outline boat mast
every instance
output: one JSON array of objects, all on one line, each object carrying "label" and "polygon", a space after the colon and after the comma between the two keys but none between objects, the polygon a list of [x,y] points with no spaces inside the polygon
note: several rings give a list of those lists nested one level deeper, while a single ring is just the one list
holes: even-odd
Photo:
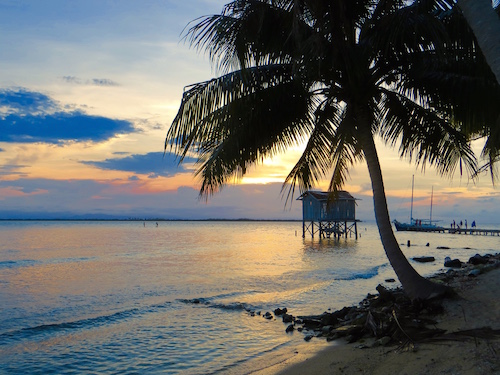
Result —
[{"label": "boat mast", "polygon": [[433,186],[431,189],[431,198],[430,213],[430,222],[429,222],[432,226],[432,212],[433,196]]},{"label": "boat mast", "polygon": [[412,177],[412,188],[411,203],[410,220],[410,224],[414,223],[413,222],[413,218],[412,214],[413,208],[413,199],[414,183],[414,174]]}]

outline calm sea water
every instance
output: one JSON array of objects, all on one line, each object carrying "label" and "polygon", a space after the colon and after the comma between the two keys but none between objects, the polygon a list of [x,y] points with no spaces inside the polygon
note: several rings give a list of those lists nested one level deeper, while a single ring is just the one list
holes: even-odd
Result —
[{"label": "calm sea water", "polygon": [[[301,222],[158,222],[108,222],[2,221],[0,228],[0,374],[74,374],[88,373],[111,374],[173,374],[248,373],[293,352],[301,345],[325,345],[321,340],[305,344],[302,333],[285,334],[286,326],[279,320],[267,320],[258,314],[286,306],[292,315],[315,314],[356,304],[384,280],[395,276],[384,255],[375,225],[360,223],[360,239],[324,240],[301,238]],[[410,239],[412,247],[401,246],[407,256],[434,255],[436,263],[413,264],[421,274],[430,275],[442,268],[444,256],[457,257],[464,261],[476,253],[498,253],[500,237],[413,233],[397,233],[398,240],[404,245]],[[437,250],[436,246],[449,246],[449,250]]]}]

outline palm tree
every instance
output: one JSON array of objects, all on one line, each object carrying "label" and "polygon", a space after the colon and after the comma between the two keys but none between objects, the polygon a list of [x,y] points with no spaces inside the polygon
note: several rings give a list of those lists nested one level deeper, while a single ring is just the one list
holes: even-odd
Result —
[{"label": "palm tree", "polygon": [[446,28],[439,16],[450,12],[450,2],[443,0],[407,2],[403,0],[235,0],[225,6],[221,14],[202,18],[185,35],[195,48],[205,49],[222,74],[217,78],[188,87],[184,93],[179,111],[167,133],[165,147],[179,156],[179,162],[192,153],[198,156],[197,176],[201,179],[200,195],[206,197],[221,189],[229,179],[243,176],[249,166],[287,150],[291,146],[307,141],[305,150],[283,185],[289,187],[288,198],[292,199],[296,186],[303,192],[311,188],[322,178],[331,175],[329,190],[334,196],[347,179],[350,166],[366,160],[372,185],[375,216],[384,250],[406,293],[413,299],[426,299],[443,294],[446,288],[421,277],[412,267],[400,249],[391,226],[380,164],[374,138],[379,135],[389,146],[399,145],[400,154],[422,167],[433,166],[443,175],[452,175],[458,165],[465,165],[468,172],[474,172],[476,161],[467,140],[454,121],[453,105],[439,89],[443,74],[437,71],[448,50],[456,45],[448,37]]},{"label": "palm tree", "polygon": [[492,0],[457,0],[458,5],[462,11],[478,40],[480,47],[496,77],[497,82],[500,84],[500,20],[497,13],[492,9]]}]

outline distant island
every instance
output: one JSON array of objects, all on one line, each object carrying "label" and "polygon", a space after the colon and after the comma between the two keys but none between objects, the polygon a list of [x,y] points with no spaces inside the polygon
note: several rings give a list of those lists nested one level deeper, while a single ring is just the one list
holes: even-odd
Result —
[{"label": "distant island", "polygon": [[221,218],[190,219],[174,218],[0,218],[0,221],[118,221],[156,221],[179,222],[177,221],[186,222],[197,222],[216,221],[239,222],[301,222],[301,219],[262,219],[240,218],[235,219]]}]

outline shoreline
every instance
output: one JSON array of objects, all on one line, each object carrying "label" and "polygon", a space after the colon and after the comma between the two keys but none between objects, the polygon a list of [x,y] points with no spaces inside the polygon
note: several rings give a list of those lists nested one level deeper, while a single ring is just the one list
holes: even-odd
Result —
[{"label": "shoreline", "polygon": [[[467,265],[459,269],[453,269],[445,273],[438,273],[431,278],[445,283],[453,288],[458,296],[445,298],[442,302],[443,312],[432,315],[435,320],[434,327],[446,331],[442,338],[415,341],[413,345],[405,347],[392,344],[385,346],[372,346],[376,338],[368,338],[349,344],[344,338],[310,348],[303,346],[280,361],[262,369],[250,373],[254,375],[294,375],[313,374],[317,375],[338,374],[357,374],[384,375],[390,373],[415,374],[492,374],[500,372],[500,300],[497,295],[500,285],[500,254],[494,254],[492,263],[486,269],[481,266]],[[480,330],[486,326],[495,331],[492,337],[481,337],[490,335]],[[320,338],[315,340],[327,340]]]}]

